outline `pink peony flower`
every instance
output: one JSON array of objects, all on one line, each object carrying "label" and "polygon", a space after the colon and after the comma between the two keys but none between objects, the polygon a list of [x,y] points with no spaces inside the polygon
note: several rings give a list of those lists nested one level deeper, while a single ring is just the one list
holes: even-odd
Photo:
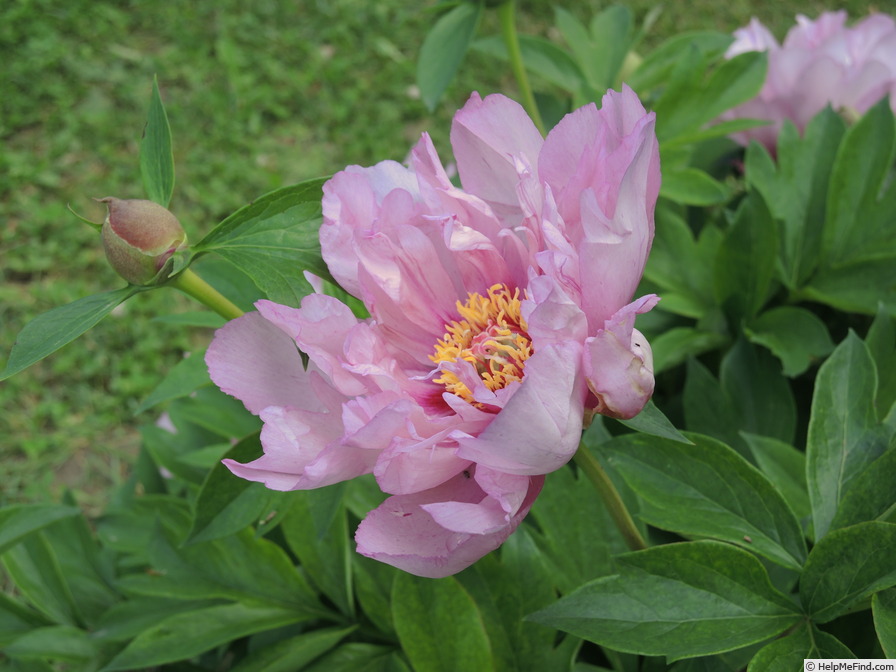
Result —
[{"label": "pink peony flower", "polygon": [[[324,185],[321,252],[335,280],[369,309],[370,319],[357,319],[343,302],[319,292],[305,297],[299,310],[260,300],[256,311],[220,328],[206,356],[212,380],[262,418],[264,456],[248,464],[226,462],[235,475],[281,490],[316,488],[371,473],[388,498],[363,520],[356,534],[358,552],[421,576],[440,577],[456,573],[499,546],[523,520],[542,487],[544,474],[563,466],[577,450],[586,414],[596,412],[627,419],[638,413],[654,391],[651,348],[633,325],[636,314],[650,310],[658,299],[651,295],[632,302],[652,241],[660,174],[653,113],[648,114],[628,88],[569,114],[544,140],[520,106],[504,96],[472,97],[454,118],[451,137],[463,190],[451,184],[427,135],[413,148],[410,168],[388,160],[369,168],[350,166]],[[304,370],[297,346],[310,360]]]},{"label": "pink peony flower", "polygon": [[745,145],[754,139],[773,151],[784,120],[791,120],[801,132],[813,117],[829,104],[836,110],[853,116],[862,114],[883,97],[890,95],[891,104],[896,111],[896,21],[883,14],[872,14],[848,29],[845,25],[848,15],[842,11],[823,13],[815,22],[801,15],[780,46],[768,30],[755,18],[745,27],[735,31],[736,39],[725,54],[729,58],[748,51],[767,51],[769,60],[766,80],[758,96],[722,115],[721,120],[745,118],[769,120],[772,124],[733,134],[734,139]]}]

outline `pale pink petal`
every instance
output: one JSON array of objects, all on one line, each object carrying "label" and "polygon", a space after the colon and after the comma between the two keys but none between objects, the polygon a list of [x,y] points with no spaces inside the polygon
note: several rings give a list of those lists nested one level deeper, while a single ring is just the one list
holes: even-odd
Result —
[{"label": "pale pink petal", "polygon": [[312,410],[323,410],[309,383],[309,378],[293,339],[259,314],[253,312],[229,322],[217,331],[205,357],[211,379],[221,390],[243,402],[248,410],[256,414],[268,406],[290,406]]},{"label": "pale pink petal", "polygon": [[493,509],[490,499],[469,474],[460,474],[450,481],[436,488],[415,494],[392,496],[368,514],[356,531],[357,552],[416,575],[431,578],[441,578],[461,571],[501,545],[516,528],[528,512],[543,485],[543,478],[531,478],[522,506],[504,525],[487,534],[474,534],[449,530],[438,523],[423,507],[444,503],[471,504]]},{"label": "pale pink petal", "polygon": [[463,108],[455,115],[451,133],[451,142],[464,189],[489,202],[493,207],[500,206],[508,210],[515,210],[519,207],[515,189],[520,178],[516,159],[522,160],[530,166],[536,165],[543,139],[524,109],[517,103],[501,95],[491,95],[482,100],[475,92]]},{"label": "pale pink petal", "polygon": [[654,295],[648,295],[621,309],[606,324],[604,329],[585,341],[584,362],[584,371],[589,388],[597,400],[596,411],[602,414],[620,418],[631,418],[638,414],[652,395],[654,387],[653,362],[650,347],[643,335],[633,328],[636,315],[650,310],[660,300]]},{"label": "pale pink petal", "polygon": [[581,374],[581,344],[574,342],[563,342],[549,345],[533,354],[526,363],[523,383],[488,427],[475,437],[458,432],[459,456],[509,474],[532,475],[549,473],[565,464],[575,452],[580,439],[584,407],[585,387]]}]

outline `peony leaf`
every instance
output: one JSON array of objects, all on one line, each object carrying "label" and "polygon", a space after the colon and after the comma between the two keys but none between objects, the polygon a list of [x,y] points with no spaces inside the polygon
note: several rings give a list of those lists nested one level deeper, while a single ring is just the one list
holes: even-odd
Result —
[{"label": "peony leaf", "polygon": [[25,537],[61,519],[79,515],[81,510],[76,507],[53,504],[19,504],[0,508],[0,553],[4,552],[16,544]]},{"label": "peony leaf", "polygon": [[760,470],[775,486],[800,520],[808,519],[811,514],[806,482],[806,455],[789,444],[774,438],[741,432]]},{"label": "peony leaf", "polygon": [[896,587],[876,593],[872,599],[872,607],[875,626],[883,651],[888,658],[896,658]]},{"label": "peony leaf", "polygon": [[713,654],[740,648],[777,635],[800,621],[801,616],[789,599],[772,587],[765,569],[756,557],[729,544],[704,541],[670,544],[620,556],[616,559],[619,573],[590,582],[549,607],[530,616],[531,620],[556,628],[618,651],[650,655],[663,655],[672,660]]},{"label": "peony leaf", "polygon": [[896,524],[871,521],[833,531],[820,539],[810,553],[800,580],[800,599],[809,616],[817,623],[825,623],[847,612],[851,606],[873,593],[896,585],[896,555],[891,550],[896,547]]},{"label": "peony leaf", "polygon": [[[570,93],[577,93],[581,91],[585,80],[581,69],[568,53],[549,40],[533,36],[519,35],[519,44],[524,64],[529,71]],[[505,43],[499,35],[477,39],[471,46],[475,50],[492,57],[506,61],[508,58]]]},{"label": "peony leaf", "polygon": [[417,83],[424,103],[431,112],[435,109],[456,73],[477,30],[484,6],[480,3],[463,2],[437,20],[424,39],[420,52],[417,65]]},{"label": "peony leaf", "polygon": [[233,603],[202,608],[168,617],[142,632],[103,669],[109,671],[141,669],[190,658],[223,644],[252,634],[286,626],[305,619],[304,613],[283,607],[270,605]]},{"label": "peony leaf", "polygon": [[354,631],[357,626],[345,628],[327,628],[314,630],[258,647],[231,669],[231,672],[274,672],[290,670],[305,670],[307,665],[333,649],[346,637]]},{"label": "peony leaf", "polygon": [[724,184],[713,178],[701,169],[671,165],[668,169],[663,171],[663,178],[660,195],[683,205],[711,205],[724,202],[730,197],[730,189]]},{"label": "peony leaf", "polygon": [[154,76],[151,99],[146,124],[140,146],[140,168],[144,189],[148,199],[167,208],[173,192],[175,179],[171,132],[167,116],[161,98],[158,86],[158,80]]},{"label": "peony leaf", "polygon": [[831,530],[877,519],[886,520],[887,516],[896,506],[896,493],[893,485],[896,481],[896,450],[890,449],[863,469],[849,484],[845,489],[839,506],[831,524]]},{"label": "peony leaf", "polygon": [[649,524],[687,536],[719,539],[755,552],[785,567],[799,570],[805,561],[807,550],[800,525],[785,500],[765,476],[728,446],[709,437],[692,434],[686,436],[694,443],[688,443],[629,433],[600,446],[611,466],[619,472],[641,501],[640,518]]},{"label": "peony leaf", "polygon": [[478,606],[455,578],[449,577],[436,580],[424,579],[400,572],[395,578],[392,595],[393,619],[400,643],[416,672],[467,672],[474,670],[485,672],[494,669],[490,644]]},{"label": "peony leaf", "polygon": [[38,316],[24,327],[17,337],[4,370],[0,374],[1,381],[21,371],[63,347],[94,326],[125,300],[145,289],[137,286],[129,286],[124,288],[82,298],[69,304],[55,308]]},{"label": "peony leaf", "polygon": [[791,306],[780,306],[764,312],[745,326],[744,331],[750,341],[766,347],[781,361],[785,376],[794,377],[806,371],[812,362],[829,354],[835,348],[826,326],[814,313],[803,308]]},{"label": "peony leaf", "polygon": [[827,533],[847,486],[856,475],[883,453],[887,446],[886,434],[878,424],[873,403],[878,382],[874,364],[866,345],[851,331],[819,370],[815,385],[807,437],[807,479],[816,539],[820,539]]},{"label": "peony leaf", "polygon": [[325,279],[330,279],[329,273],[320,255],[318,232],[321,222],[321,208],[322,188],[325,179],[321,178],[300,183],[271,192],[239,210],[219,224],[194,247],[194,254],[198,256],[210,252],[216,253],[248,275],[272,301],[296,307],[301,298],[311,290],[301,271],[309,271]]},{"label": "peony leaf", "polygon": [[204,351],[194,353],[178,362],[168,373],[162,381],[140,404],[135,411],[135,416],[165,401],[187,396],[200,387],[211,384],[207,368],[204,361]]},{"label": "peony leaf", "polygon": [[835,637],[818,629],[812,624],[808,626],[802,625],[793,632],[768,644],[757,653],[750,663],[748,672],[790,672],[796,669],[803,669],[803,660],[811,658],[835,659],[856,657],[851,651]]}]

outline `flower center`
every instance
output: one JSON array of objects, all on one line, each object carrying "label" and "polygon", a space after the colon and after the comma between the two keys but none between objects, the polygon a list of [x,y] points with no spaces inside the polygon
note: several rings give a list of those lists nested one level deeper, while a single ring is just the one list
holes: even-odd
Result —
[{"label": "flower center", "polygon": [[[525,321],[521,318],[519,288],[512,291],[504,284],[496,284],[489,289],[486,297],[474,292],[469,294],[466,303],[457,302],[457,309],[461,319],[446,324],[444,337],[437,342],[434,354],[429,356],[433,363],[467,361],[473,365],[479,377],[488,389],[495,391],[503,388],[513,381],[520,381],[523,376],[524,363],[533,352]],[[442,370],[434,382],[445,386],[446,390],[479,407],[484,406],[473,399],[473,391],[454,371]]]}]

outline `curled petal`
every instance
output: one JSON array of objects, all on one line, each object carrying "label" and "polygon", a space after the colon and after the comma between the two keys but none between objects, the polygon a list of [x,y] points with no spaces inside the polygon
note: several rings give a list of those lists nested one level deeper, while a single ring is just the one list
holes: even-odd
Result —
[{"label": "curled petal", "polygon": [[[543,477],[525,478],[517,481],[519,491],[522,495],[520,506],[512,513],[505,511],[502,502],[489,495],[469,473],[460,474],[438,487],[415,494],[392,496],[368,514],[359,527],[355,536],[359,553],[416,575],[431,578],[440,578],[459,572],[501,545],[516,528],[528,512],[543,484]],[[457,531],[440,524],[439,520],[452,527],[464,527],[470,531]],[[478,523],[466,525],[461,521],[468,516]]]},{"label": "curled petal", "polygon": [[585,341],[584,360],[584,370],[588,386],[597,399],[596,412],[616,418],[631,418],[639,413],[652,395],[654,388],[653,361],[651,349],[643,335],[633,327],[636,314],[646,312],[657,303],[658,297],[650,294],[625,307],[608,320],[604,329]]}]

